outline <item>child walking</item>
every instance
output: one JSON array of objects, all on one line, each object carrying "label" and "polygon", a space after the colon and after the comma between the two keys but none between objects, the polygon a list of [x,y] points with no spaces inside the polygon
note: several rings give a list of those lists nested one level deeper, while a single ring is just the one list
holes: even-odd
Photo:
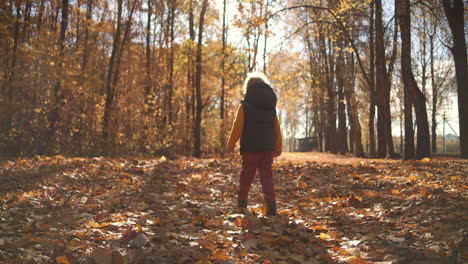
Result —
[{"label": "child walking", "polygon": [[273,158],[281,155],[282,149],[282,139],[280,127],[276,111],[276,106],[277,98],[265,75],[258,73],[249,73],[244,83],[244,97],[238,109],[228,143],[228,152],[232,152],[240,137],[240,151],[242,158],[242,170],[240,175],[238,195],[238,206],[241,208],[247,208],[248,193],[258,168],[260,175],[260,180],[266,206],[267,215],[276,215],[276,197],[272,172],[272,168]]}]

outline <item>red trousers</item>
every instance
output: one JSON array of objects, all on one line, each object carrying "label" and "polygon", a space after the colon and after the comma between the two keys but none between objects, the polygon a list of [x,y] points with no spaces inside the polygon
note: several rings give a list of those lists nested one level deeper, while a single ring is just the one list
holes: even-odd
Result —
[{"label": "red trousers", "polygon": [[273,203],[276,199],[276,196],[274,186],[272,173],[272,169],[273,157],[274,151],[264,151],[260,152],[249,152],[241,153],[242,157],[242,169],[240,177],[239,185],[238,198],[239,201],[247,201],[249,191],[257,170],[258,168],[260,175],[260,180],[262,188],[264,195],[264,200],[267,202],[272,201]]}]

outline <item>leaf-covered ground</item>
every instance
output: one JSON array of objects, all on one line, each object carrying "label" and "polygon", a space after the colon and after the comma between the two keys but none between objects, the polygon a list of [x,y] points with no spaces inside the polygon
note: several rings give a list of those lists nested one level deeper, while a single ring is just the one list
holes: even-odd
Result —
[{"label": "leaf-covered ground", "polygon": [[287,154],[274,162],[274,171],[278,200],[279,216],[263,217],[261,189],[257,180],[251,191],[248,210],[240,211],[235,208],[237,183],[240,166],[239,158],[193,159],[181,158],[176,160],[123,158],[119,159],[91,158],[41,157],[0,162],[0,262],[9,263],[268,263],[468,263],[466,228],[468,217],[468,185],[467,180],[468,162],[454,159],[441,159],[413,161],[359,159],[313,153],[309,154]]}]

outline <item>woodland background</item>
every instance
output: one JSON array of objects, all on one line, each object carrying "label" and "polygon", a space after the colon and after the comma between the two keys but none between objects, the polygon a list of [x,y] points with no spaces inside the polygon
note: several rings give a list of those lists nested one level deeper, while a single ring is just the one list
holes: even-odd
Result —
[{"label": "woodland background", "polygon": [[446,124],[446,113],[457,100],[459,117],[451,121],[459,124],[460,134],[461,156],[467,158],[467,113],[466,2],[461,0],[397,1],[368,0],[300,1],[260,0],[254,1],[128,0],[5,0],[0,3],[0,151],[5,156],[53,154],[93,156],[98,155],[200,155],[223,152],[230,127],[240,99],[242,83],[248,71],[264,71],[269,77],[279,96],[278,110],[288,150],[294,148],[294,137],[315,137],[318,150],[336,153],[353,153],[359,157],[402,157],[406,159],[427,157],[441,150],[440,141],[445,140],[445,131],[440,135],[441,126]]},{"label": "woodland background", "polygon": [[[0,263],[190,263],[205,264],[246,263],[352,263],[466,263],[468,259],[467,160],[430,155],[459,150],[461,158],[468,158],[468,99],[466,31],[467,0],[352,0],[310,1],[256,0],[237,1],[151,0],[1,0],[0,13]],[[285,152],[295,150],[301,138],[313,141],[317,151],[330,153],[283,153],[273,165],[279,215],[265,217],[260,183],[252,184],[247,211],[235,207],[240,161],[239,155],[223,155],[230,127],[242,96],[242,84],[249,71],[265,71],[279,97],[277,108],[282,128]]]}]

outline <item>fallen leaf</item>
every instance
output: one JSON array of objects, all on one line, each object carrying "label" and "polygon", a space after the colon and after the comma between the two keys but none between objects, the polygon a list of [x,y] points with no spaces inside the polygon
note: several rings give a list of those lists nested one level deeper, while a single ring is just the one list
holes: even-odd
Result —
[{"label": "fallen leaf", "polygon": [[230,259],[230,258],[227,254],[225,250],[218,250],[213,254],[213,258],[217,260],[226,260]]},{"label": "fallen leaf", "polygon": [[56,258],[56,262],[59,264],[70,264],[70,262],[66,256],[59,256],[57,257]]}]

